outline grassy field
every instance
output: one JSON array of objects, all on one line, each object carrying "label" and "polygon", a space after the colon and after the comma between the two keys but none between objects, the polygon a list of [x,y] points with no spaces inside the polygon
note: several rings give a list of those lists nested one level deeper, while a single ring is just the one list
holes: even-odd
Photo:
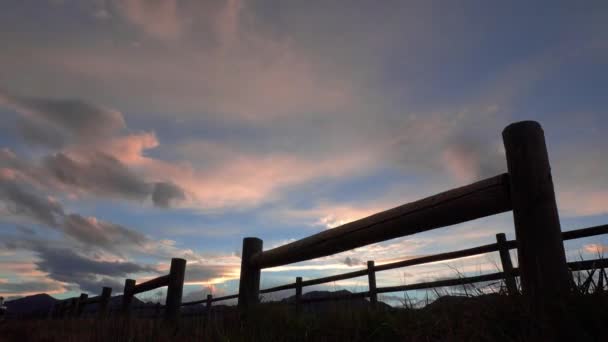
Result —
[{"label": "grassy field", "polygon": [[[0,330],[0,341],[220,341],[527,341],[538,338],[539,327],[519,302],[519,298],[492,294],[467,298],[447,296],[421,309],[407,308],[376,311],[360,307],[350,307],[346,304],[336,304],[317,312],[305,312],[296,316],[293,307],[285,304],[265,304],[243,317],[234,310],[213,314],[209,317],[183,317],[178,327],[153,319],[128,319],[113,318],[102,320],[85,319],[71,320],[36,320],[4,321]],[[607,341],[608,295],[602,293],[577,295],[569,299],[559,321],[543,330],[555,334],[553,338],[572,341]]]}]

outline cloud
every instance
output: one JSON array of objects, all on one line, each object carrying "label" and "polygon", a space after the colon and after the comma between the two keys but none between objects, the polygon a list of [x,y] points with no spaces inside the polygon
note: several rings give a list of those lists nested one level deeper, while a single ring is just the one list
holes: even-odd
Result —
[{"label": "cloud", "polygon": [[67,236],[83,244],[109,250],[114,250],[120,246],[142,246],[149,240],[142,234],[116,224],[99,220],[93,217],[84,217],[80,215],[67,213],[59,202],[50,198],[41,196],[31,191],[27,185],[7,180],[0,180],[0,203],[5,211],[11,215],[30,220],[61,232]]},{"label": "cloud", "polygon": [[150,197],[155,206],[168,208],[171,203],[178,202],[186,198],[184,190],[179,186],[171,182],[146,182],[115,157],[101,152],[94,152],[71,157],[64,153],[58,153],[45,159],[44,166],[57,181],[81,191],[112,197],[143,201]]},{"label": "cloud", "polygon": [[188,263],[186,270],[186,276],[185,280],[187,284],[193,284],[210,285],[222,283],[231,279],[238,279],[240,274],[240,263],[226,264],[193,263]]},{"label": "cloud", "polygon": [[51,294],[64,292],[65,290],[61,283],[56,282],[52,281],[33,281],[11,282],[4,282],[0,280],[0,291],[4,296],[8,296],[17,295],[23,296],[42,293],[47,293]]},{"label": "cloud", "polygon": [[89,245],[100,246],[109,249],[117,245],[123,245],[140,246],[149,241],[144,235],[136,231],[128,229],[122,226],[108,222],[98,220],[94,217],[86,217],[76,214],[70,214],[65,217],[62,227],[63,232],[79,241]]},{"label": "cloud", "polygon": [[151,185],[143,181],[117,159],[112,156],[99,152],[95,152],[82,156],[79,160],[64,153],[59,153],[46,157],[43,163],[45,168],[54,179],[62,183],[73,187],[78,190],[88,191],[95,194],[138,200],[142,200],[152,192]]},{"label": "cloud", "polygon": [[174,40],[179,38],[182,34],[185,28],[185,22],[180,17],[179,8],[179,4],[177,0],[128,0],[124,1],[114,1],[115,6],[124,17],[129,22],[151,36],[163,40]]},{"label": "cloud", "polygon": [[[23,160],[7,149],[1,149],[0,154],[0,177],[5,180],[12,179],[31,184],[40,191],[65,193],[77,197],[83,195],[95,195],[143,202],[148,199],[157,207],[167,208],[186,200],[186,192],[182,187],[171,181],[146,181],[143,176],[137,174],[120,160],[111,155],[101,151],[81,149],[68,152],[61,152],[49,155],[43,158],[39,164]],[[153,174],[153,178],[160,178],[161,174]],[[139,158],[143,160],[141,154]],[[130,158],[135,156],[126,156]]]},{"label": "cloud", "polygon": [[501,145],[497,143],[493,144],[482,141],[474,141],[469,137],[460,137],[448,143],[443,152],[442,158],[448,171],[458,181],[462,183],[466,183],[491,177],[506,171],[506,165],[505,156]]},{"label": "cloud", "polygon": [[11,214],[31,218],[35,221],[46,225],[50,227],[56,227],[60,225],[60,221],[65,214],[63,208],[59,203],[47,198],[42,197],[26,190],[16,182],[4,179],[0,179],[0,198],[4,205],[4,209]]},{"label": "cloud", "polygon": [[352,258],[347,256],[344,260],[344,264],[345,264],[348,266],[356,266],[363,265],[363,262],[360,260],[356,258],[352,257]]},{"label": "cloud", "polygon": [[21,115],[19,122],[19,129],[23,137],[30,143],[56,148],[61,147],[69,143],[89,142],[108,137],[126,127],[122,114],[118,111],[91,104],[80,100],[24,97],[12,94],[0,89],[0,103],[13,109]]},{"label": "cloud", "polygon": [[176,185],[172,183],[166,182],[160,182],[155,184],[153,193],[152,194],[152,200],[156,206],[166,208],[170,207],[171,202],[177,200],[185,200],[186,197],[183,189]]},{"label": "cloud", "polygon": [[156,269],[152,266],[140,265],[132,262],[110,261],[100,261],[84,257],[67,248],[52,248],[39,245],[34,250],[37,254],[40,260],[35,262],[39,270],[48,273],[49,278],[65,283],[78,285],[84,291],[95,293],[99,292],[102,286],[111,286],[116,290],[121,291],[124,283],[124,278],[132,274],[145,272],[150,273],[156,273]]},{"label": "cloud", "polygon": [[596,256],[600,255],[602,256],[607,253],[608,253],[608,246],[602,244],[594,243],[592,244],[587,244],[583,246],[584,251],[590,254],[592,254]]}]

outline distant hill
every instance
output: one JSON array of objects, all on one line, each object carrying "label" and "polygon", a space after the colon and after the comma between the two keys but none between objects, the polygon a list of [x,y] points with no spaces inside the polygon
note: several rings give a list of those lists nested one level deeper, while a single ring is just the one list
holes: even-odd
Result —
[{"label": "distant hill", "polygon": [[[303,304],[303,311],[313,311],[331,309],[339,306],[360,307],[365,307],[370,306],[369,300],[362,298],[354,298],[350,299],[340,299],[315,302]],[[352,292],[345,290],[340,290],[338,291],[313,291],[302,294],[302,300],[311,299],[330,298],[337,297],[337,298],[350,295]],[[381,309],[391,309],[392,307],[384,302],[378,301],[377,307]],[[295,303],[295,295],[279,301],[283,303]]]},{"label": "distant hill", "polygon": [[[5,302],[7,309],[6,317],[46,317],[55,304],[61,301],[45,293],[23,297],[18,299]],[[122,295],[111,297],[109,306],[109,310],[113,312],[120,311],[122,304]],[[135,297],[132,302],[132,304],[135,309],[144,307],[148,308],[155,305],[150,303],[145,303]],[[92,314],[96,313],[99,306],[94,304],[86,306],[83,312],[85,314]]]},{"label": "distant hill", "polygon": [[[7,317],[46,317],[54,305],[60,301],[45,293],[24,297],[6,302],[7,310]],[[304,311],[320,311],[343,306],[356,307],[365,307],[370,305],[368,300],[361,298],[322,301],[303,304]],[[134,296],[132,304],[133,311],[137,312],[143,316],[154,316],[156,313],[156,304],[152,303],[145,303]],[[338,291],[313,291],[302,294],[302,299],[312,299],[344,296],[352,293],[346,290]],[[182,312],[185,316],[200,314],[206,311],[205,303],[200,305],[182,307]],[[123,295],[111,297],[109,308],[109,312],[117,312],[121,310]],[[98,305],[95,304],[86,306],[83,311],[83,315],[94,315],[98,310]],[[233,310],[234,307],[222,305],[213,305],[213,311],[219,313]],[[295,303],[295,296],[292,296],[273,303]],[[378,308],[391,309],[389,305],[382,302],[378,302]]]},{"label": "distant hill", "polygon": [[47,315],[49,311],[58,300],[47,294],[43,293],[25,297],[5,302],[7,309],[7,317],[19,316],[17,317],[26,316],[43,316]]}]

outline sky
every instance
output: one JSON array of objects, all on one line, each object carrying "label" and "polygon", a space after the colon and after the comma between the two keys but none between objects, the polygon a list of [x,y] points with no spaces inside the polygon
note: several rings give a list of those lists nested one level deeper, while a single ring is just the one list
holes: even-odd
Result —
[{"label": "sky", "polygon": [[[185,299],[201,299],[209,290],[216,295],[237,293],[242,237],[258,236],[269,249],[411,201],[506,172],[501,132],[509,123],[534,119],[544,126],[563,231],[608,223],[608,138],[608,7],[604,1],[565,2],[409,1],[87,0],[4,0],[0,5],[0,284],[0,293],[8,298],[46,292],[58,298],[101,293],[101,286],[111,286],[120,294],[126,277],[142,281],[167,273],[171,257],[187,258]],[[307,279],[361,269],[367,260],[383,263],[491,243],[501,231],[514,238],[512,213],[498,215],[364,247],[332,256],[262,271],[262,288],[293,282],[298,275]],[[497,271],[497,255],[493,254],[378,273],[378,286],[397,285],[450,276]],[[608,251],[607,236],[566,242],[568,260],[591,258]],[[366,278],[330,283],[317,289],[365,290]]]}]

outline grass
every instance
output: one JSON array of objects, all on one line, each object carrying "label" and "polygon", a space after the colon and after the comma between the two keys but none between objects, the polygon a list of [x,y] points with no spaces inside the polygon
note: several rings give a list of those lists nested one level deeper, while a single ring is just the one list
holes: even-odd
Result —
[{"label": "grass", "polygon": [[[258,341],[466,341],[526,341],[536,336],[539,328],[523,308],[518,297],[509,297],[498,293],[471,297],[444,296],[434,303],[419,309],[411,308],[377,311],[337,303],[326,310],[314,313],[308,312],[296,315],[293,307],[285,304],[265,304],[247,314],[244,320],[236,310],[204,317],[182,317],[178,328],[160,320],[135,318],[129,319],[113,318],[102,320],[87,319],[71,320],[34,320],[6,321],[0,329],[0,341]],[[606,341],[606,329],[605,320],[608,315],[608,296],[604,293],[576,294],[569,300],[564,319],[567,325],[552,327],[559,330],[560,337],[580,341]]]},{"label": "grass", "polygon": [[573,274],[574,290],[569,298],[563,298],[564,306],[553,308],[559,311],[554,315],[558,320],[551,323],[538,323],[526,308],[520,296],[507,296],[503,283],[498,282],[428,290],[423,303],[416,302],[404,292],[401,308],[372,310],[368,307],[341,302],[334,302],[330,305],[315,311],[305,309],[300,315],[296,314],[293,306],[282,303],[265,303],[245,314],[239,313],[235,308],[213,312],[209,316],[183,317],[177,326],[165,322],[161,319],[153,319],[112,317],[104,319],[28,320],[9,320],[0,322],[0,341],[60,341],[64,342],[97,341],[260,341],[266,342],[281,341],[523,341],[537,340],[608,341],[606,319],[608,315],[608,275],[604,269],[578,271]]}]

